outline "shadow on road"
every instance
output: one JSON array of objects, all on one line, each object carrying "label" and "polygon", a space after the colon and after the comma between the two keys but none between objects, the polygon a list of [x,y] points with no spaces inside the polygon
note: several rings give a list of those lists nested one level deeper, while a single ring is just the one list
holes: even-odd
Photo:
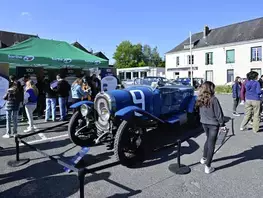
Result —
[{"label": "shadow on road", "polygon": [[[0,174],[0,185],[2,185],[26,179],[28,182],[22,184],[22,185],[14,187],[5,191],[1,193],[1,197],[37,197],[35,198],[44,197],[62,197],[60,198],[68,197],[79,191],[79,189],[77,176],[68,175],[68,174],[58,176],[56,175],[64,173],[63,167],[55,164],[54,162],[48,160],[43,162],[37,163],[20,170],[5,174]],[[104,172],[100,173],[94,173],[88,174],[85,178],[85,184],[98,181],[103,180],[124,190],[129,192],[122,194],[115,194],[109,197],[123,197],[132,196],[141,193],[141,190],[134,190],[109,178],[111,174],[110,172]],[[94,156],[89,154],[85,157],[91,160],[93,159],[99,159],[99,162],[101,162],[108,159],[112,152],[109,152]],[[89,160],[89,166],[91,163]],[[85,193],[89,194],[88,192]]]},{"label": "shadow on road", "polygon": [[239,154],[231,156],[221,158],[213,160],[213,162],[228,160],[234,159],[232,160],[235,160],[230,163],[217,167],[216,170],[219,170],[231,167],[245,162],[259,159],[263,159],[262,151],[263,147],[263,145],[258,145],[260,146],[255,146],[250,149],[243,152]]}]

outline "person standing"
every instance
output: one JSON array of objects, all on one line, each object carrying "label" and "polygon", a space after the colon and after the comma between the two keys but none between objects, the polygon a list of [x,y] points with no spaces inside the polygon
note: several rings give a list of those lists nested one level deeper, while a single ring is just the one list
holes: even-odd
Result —
[{"label": "person standing", "polygon": [[212,82],[208,81],[206,81],[201,85],[196,103],[196,105],[199,109],[200,115],[200,121],[206,134],[207,138],[205,143],[203,152],[203,156],[200,161],[201,164],[205,164],[205,173],[209,174],[213,172],[216,169],[212,167],[211,168],[211,164],[214,152],[216,142],[219,130],[221,127],[225,127],[224,116],[221,106],[218,100],[215,96],[215,86]]},{"label": "person standing", "polygon": [[26,82],[26,90],[24,96],[24,101],[26,113],[28,120],[29,125],[27,129],[23,131],[26,133],[29,132],[34,132],[34,131],[36,128],[36,126],[34,126],[33,113],[37,106],[38,92],[38,91],[32,80],[30,80]]},{"label": "person standing", "polygon": [[[8,92],[4,95],[3,99],[7,101],[5,105],[6,115],[6,134],[1,137],[5,138],[12,138],[12,137],[17,135],[18,116],[18,112],[21,98],[19,96],[19,92],[18,87],[17,87],[15,82],[14,82],[11,87],[6,91]],[[13,134],[11,131],[11,120],[13,123]]]},{"label": "person standing", "polygon": [[[82,98],[88,95],[88,91],[84,91],[82,88],[82,84],[83,84],[81,79],[77,78],[79,79],[77,79],[72,83],[71,90],[72,95],[73,103],[76,103],[82,100]],[[73,113],[77,112],[76,111],[76,109],[73,109]]]},{"label": "person standing", "polygon": [[254,71],[250,71],[248,75],[248,80],[245,86],[246,86],[246,90],[245,101],[246,99],[245,108],[245,115],[240,127],[240,130],[243,131],[245,130],[247,125],[253,116],[253,132],[257,133],[259,129],[260,118],[260,114],[261,96],[262,92],[261,89],[260,84],[258,81],[258,73]]},{"label": "person standing", "polygon": [[55,122],[56,120],[56,93],[55,91],[51,89],[50,85],[51,81],[47,79],[45,79],[44,82],[44,91],[46,99],[46,107],[45,118],[45,122],[47,122],[48,121],[50,117],[50,112],[52,116],[52,121]]},{"label": "person standing", "polygon": [[[259,80],[260,86],[262,91],[263,87],[263,76],[262,74]],[[263,97],[261,94],[261,99],[260,112],[261,116],[263,114],[262,110],[263,110],[262,106],[263,102]]]},{"label": "person standing", "polygon": [[243,79],[241,85],[241,91],[240,95],[241,103],[239,104],[244,105],[245,103],[245,91],[246,93],[245,85],[248,80],[248,72],[246,75],[246,79]]},{"label": "person standing", "polygon": [[239,112],[238,114],[236,110],[238,105],[240,101],[241,87],[241,78],[238,76],[237,76],[233,85],[232,84],[232,89],[233,105],[233,115],[236,116],[240,116],[240,115]]},{"label": "person standing", "polygon": [[[26,74],[25,74],[23,78],[23,83],[22,88],[23,86],[23,92],[25,92],[26,88],[26,83],[30,80],[30,76]],[[26,122],[27,120],[27,116],[25,108],[25,104],[23,104],[22,113],[21,123],[22,122]]]},{"label": "person standing", "polygon": [[61,77],[61,75],[57,75],[57,82],[58,80],[57,89],[58,99],[60,111],[60,120],[58,121],[65,121],[66,119],[66,111],[67,101],[69,96],[70,86],[68,82]]},{"label": "person standing", "polygon": [[101,83],[99,79],[97,78],[96,74],[93,74],[91,78],[91,81],[89,86],[91,87],[92,100],[93,102],[96,96],[101,90]]},{"label": "person standing", "polygon": [[16,82],[17,80],[15,75],[10,75],[9,78],[9,88],[13,86]]},{"label": "person standing", "polygon": [[37,109],[38,119],[42,119],[44,115],[45,105],[45,99],[44,86],[43,77],[37,76],[37,81],[36,86],[38,90],[39,94],[38,96]]}]

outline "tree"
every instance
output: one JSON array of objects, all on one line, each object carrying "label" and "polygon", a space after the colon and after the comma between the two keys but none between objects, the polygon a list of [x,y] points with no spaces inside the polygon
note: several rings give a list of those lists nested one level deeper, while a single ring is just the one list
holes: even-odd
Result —
[{"label": "tree", "polygon": [[155,47],[152,51],[151,55],[152,57],[151,61],[152,61],[153,66],[157,67],[158,66],[159,66],[162,61],[161,57],[160,57],[157,47]]},{"label": "tree", "polygon": [[143,48],[143,59],[145,64],[147,65],[151,65],[151,52],[152,54],[151,47],[148,45],[144,45]]},{"label": "tree", "polygon": [[129,41],[122,41],[117,47],[113,57],[115,60],[115,66],[118,68],[123,68],[138,67],[147,66],[164,67],[164,62],[160,56],[157,47],[151,49],[150,45],[146,45],[142,46],[139,42],[139,44],[134,45]]},{"label": "tree", "polygon": [[133,46],[131,42],[129,41],[122,41],[117,47],[113,57],[115,60],[116,61],[115,64],[117,68],[127,68],[132,66],[133,54]]}]

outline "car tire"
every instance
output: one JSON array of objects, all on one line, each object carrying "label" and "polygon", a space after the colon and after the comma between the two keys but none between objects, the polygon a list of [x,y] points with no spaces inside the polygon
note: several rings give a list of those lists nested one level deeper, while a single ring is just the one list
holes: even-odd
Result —
[{"label": "car tire", "polygon": [[131,128],[132,128],[130,122],[123,120],[118,129],[115,136],[114,145],[114,153],[117,160],[118,161],[123,165],[129,167],[131,167],[139,163],[142,163],[144,159],[144,151],[142,141],[143,137],[143,133],[140,137],[141,139],[141,143],[140,145],[137,149],[133,156],[131,156],[127,157],[123,151],[122,152],[123,144],[125,144],[125,136],[128,136],[128,129]]},{"label": "car tire", "polygon": [[78,138],[75,134],[76,128],[78,124],[78,121],[81,117],[81,113],[78,111],[74,113],[71,118],[68,126],[68,135],[70,139],[75,145],[82,146],[92,146],[90,145],[94,144],[94,138],[87,139],[85,140]]}]

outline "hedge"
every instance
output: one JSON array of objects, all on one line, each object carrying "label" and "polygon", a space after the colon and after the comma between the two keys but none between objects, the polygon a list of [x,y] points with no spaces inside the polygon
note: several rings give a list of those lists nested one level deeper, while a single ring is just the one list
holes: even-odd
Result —
[{"label": "hedge", "polygon": [[215,92],[220,94],[225,93],[232,93],[232,87],[228,85],[218,85],[220,86],[216,86],[215,91]]}]

